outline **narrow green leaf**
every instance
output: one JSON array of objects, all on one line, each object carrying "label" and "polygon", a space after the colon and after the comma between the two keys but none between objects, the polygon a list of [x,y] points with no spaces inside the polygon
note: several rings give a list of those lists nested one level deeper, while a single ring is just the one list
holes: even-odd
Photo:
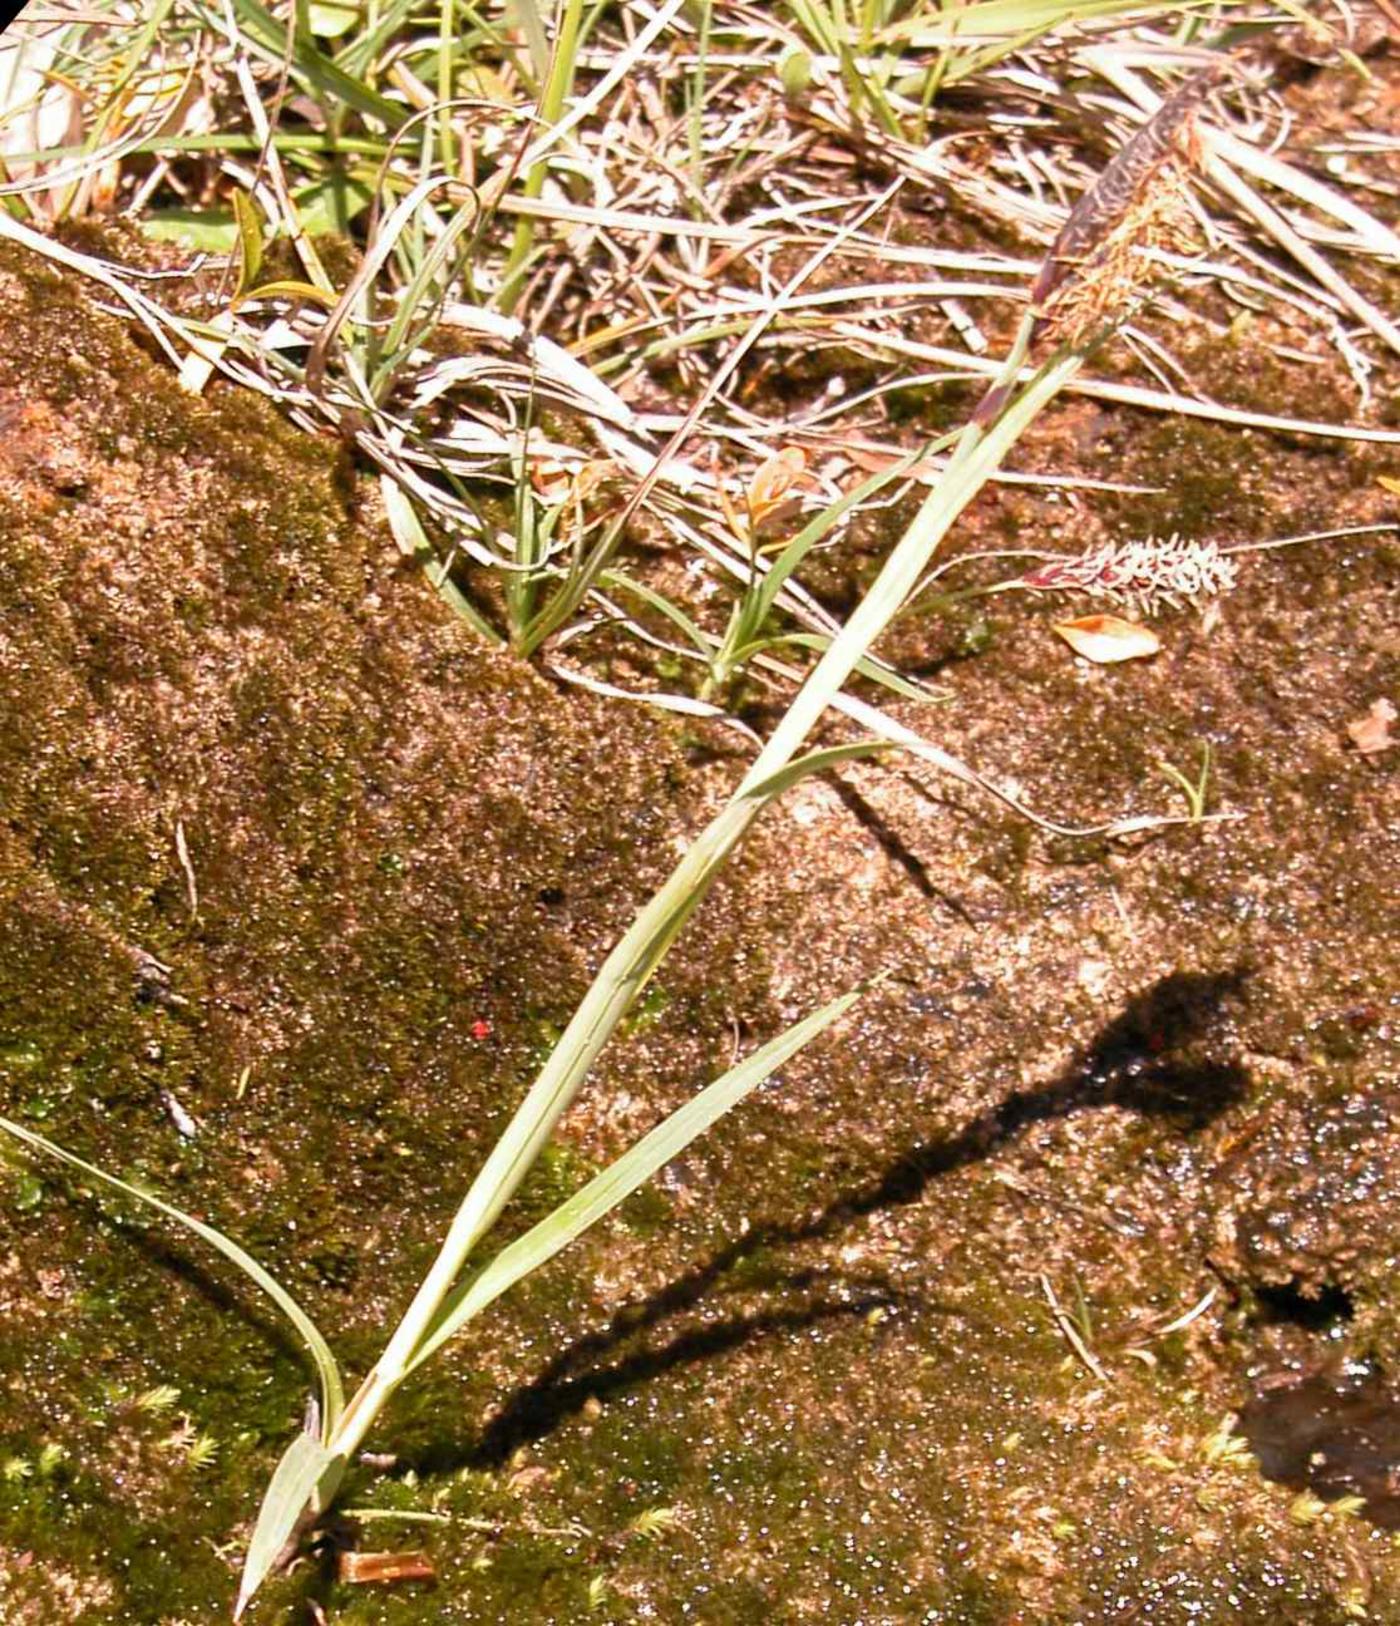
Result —
[{"label": "narrow green leaf", "polygon": [[327,1436],[344,1406],[344,1394],[338,1366],[322,1334],[302,1307],[251,1255],[224,1234],[151,1193],[106,1172],[25,1127],[0,1116],[0,1129],[31,1148],[66,1164],[173,1219],[223,1254],[274,1302],[296,1329],[311,1354],[318,1380],[322,1429]]},{"label": "narrow green leaf", "polygon": [[[344,103],[363,115],[377,120],[390,130],[397,130],[409,116],[408,109],[381,96],[367,84],[346,72],[316,47],[311,35],[293,29],[292,62],[307,85],[330,105]],[[287,27],[257,0],[234,0],[234,7],[241,25],[256,43],[279,59],[288,53]]]},{"label": "narrow green leaf", "polygon": [[[1189,12],[1206,4],[1208,0],[1174,0],[1170,6],[1155,4],[1150,0],[985,0],[939,12],[919,11],[881,31],[879,41],[927,49],[952,44],[968,38],[1019,38],[1069,24],[1081,24],[1089,20],[1133,13]],[[929,22],[930,15],[939,21]]]},{"label": "narrow green leaf", "polygon": [[389,325],[378,353],[382,358],[371,384],[378,397],[379,387],[388,387],[383,370],[397,368],[404,356],[432,331],[443,298],[449,286],[460,277],[464,269],[464,251],[459,246],[460,239],[477,221],[481,209],[474,191],[468,201],[457,209],[424,255],[411,280],[398,296],[398,308]]},{"label": "narrow green leaf", "polygon": [[766,803],[806,777],[832,769],[844,763],[884,753],[894,748],[889,742],[880,740],[866,740],[847,745],[823,749],[809,753],[788,763],[746,792],[746,798]]},{"label": "narrow green leaf", "polygon": [[264,258],[264,237],[261,220],[255,201],[242,189],[233,191],[232,202],[242,260],[235,299],[243,298],[256,280]]},{"label": "narrow green leaf", "polygon": [[447,605],[479,635],[496,646],[502,643],[502,638],[450,579],[432,547],[410,498],[398,483],[388,474],[381,474],[380,485],[390,529],[401,552],[421,565],[430,583]]},{"label": "narrow green leaf", "polygon": [[817,514],[778,553],[754,591],[750,625],[755,629],[762,625],[782,588],[814,545],[821,541],[844,515],[914,468],[918,463],[950,443],[954,436],[948,433],[932,443],[915,448],[885,469],[876,472]]},{"label": "narrow green leaf", "polygon": [[[883,686],[904,698],[923,703],[943,698],[905,678],[895,670],[869,658],[863,658],[856,663],[855,670],[867,679]],[[830,635],[811,633],[795,632],[758,640],[740,649],[734,657],[736,664],[741,664],[754,654],[770,648],[788,645],[824,652],[830,646]]]},{"label": "narrow green leaf", "polygon": [[613,1209],[852,1006],[864,990],[859,989],[838,998],[772,1040],[702,1090],[546,1218],[500,1252],[475,1278],[448,1297],[409,1362],[409,1372],[422,1363],[495,1299],[528,1274],[532,1273]]},{"label": "narrow green leaf", "polygon": [[[344,1460],[335,1456],[315,1437],[304,1432],[297,1435],[283,1455],[265,1492],[249,1546],[233,1618],[237,1621],[278,1560],[322,1481],[338,1478]],[[328,1484],[327,1497],[334,1487]]]},{"label": "narrow green leaf", "polygon": [[604,571],[600,579],[603,585],[621,589],[635,596],[671,622],[694,644],[700,653],[708,658],[713,651],[713,642],[681,608],[644,583],[615,568]]}]

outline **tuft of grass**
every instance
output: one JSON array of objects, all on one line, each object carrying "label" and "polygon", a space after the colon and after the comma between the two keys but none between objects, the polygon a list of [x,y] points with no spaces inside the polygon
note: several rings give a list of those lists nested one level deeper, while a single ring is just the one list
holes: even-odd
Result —
[{"label": "tuft of grass", "polygon": [[[755,415],[748,386],[767,366],[756,337],[793,359],[891,343],[872,310],[955,314],[965,349],[935,349],[945,379],[993,376],[979,328],[1013,318],[1027,262],[1003,253],[958,254],[838,223],[858,157],[1053,246],[1033,294],[1043,322],[1086,326],[1123,295],[1105,270],[1139,272],[1172,253],[1170,234],[1151,247],[1152,207],[1179,196],[1185,169],[1204,168],[1227,212],[1210,224],[1213,260],[1177,263],[1229,295],[1277,304],[1342,353],[1365,400],[1367,365],[1338,315],[1397,349],[1400,333],[1332,263],[1338,256],[1398,261],[1400,238],[1339,185],[1324,186],[1231,126],[1222,102],[1259,71],[1248,48],[1271,24],[1241,0],[1213,7],[1118,0],[980,0],[951,12],[922,0],[802,0],[761,14],[717,1],[666,4],[630,34],[610,8],[524,3],[499,20],[451,6],[307,7],[288,21],[256,0],[213,15],[166,0],[132,29],[112,0],[98,0],[71,23],[14,35],[34,58],[0,118],[11,179],[0,192],[17,215],[49,219],[122,208],[147,227],[229,257],[210,305],[162,315],[142,304],[197,386],[216,368],[334,426],[391,479],[413,515],[415,556],[436,552],[435,585],[471,623],[533,655],[596,624],[680,631],[700,702],[722,697],[771,630],[788,660],[807,670],[832,626],[787,566],[725,533],[735,447],[771,458],[790,448],[791,426],[781,414]],[[716,624],[674,595],[642,605],[627,584],[644,580],[606,498],[537,499],[539,471],[562,458],[572,480],[597,463],[647,489],[623,511],[664,531],[705,575],[703,598],[731,610]],[[996,179],[929,136],[950,85],[994,122],[1032,104],[1058,137]],[[658,366],[700,381],[731,372],[656,471],[656,433],[629,401]],[[734,268],[765,264],[775,231],[816,262],[838,249],[846,288],[785,289],[762,318]],[[733,201],[764,187],[767,167],[743,129],[758,104],[818,195],[812,210],[741,209]],[[1077,379],[1074,388],[1228,421],[1285,422],[1135,383]],[[848,175],[802,170],[806,97],[852,136]],[[807,445],[839,459],[860,434],[855,409],[812,421]],[[675,118],[645,151],[629,143],[642,78]],[[58,97],[83,137],[55,147],[33,137],[35,104]],[[363,256],[355,274],[331,279],[312,239],[327,228],[343,233]],[[505,624],[464,585],[464,560],[489,571],[506,602]],[[1129,135],[1098,185],[1094,129],[1115,126]],[[1249,234],[1291,260],[1287,278],[1273,276]],[[1229,67],[1197,42],[1215,29],[1236,48]],[[882,498],[874,488],[845,510],[832,535]],[[938,282],[890,281],[887,266],[935,271]],[[1296,423],[1294,428],[1385,437],[1385,430]],[[850,268],[874,264],[883,280],[850,284]],[[475,355],[443,357],[466,326]],[[579,430],[560,437],[547,418],[564,411]],[[1263,203],[1256,182],[1284,199],[1292,215]],[[898,343],[884,352],[904,371],[914,354]],[[636,614],[615,615],[608,590],[626,595]],[[513,501],[508,528],[484,493]],[[651,241],[638,273],[620,271]]]},{"label": "tuft of grass", "polygon": [[1213,755],[1212,747],[1209,741],[1204,741],[1202,747],[1200,767],[1195,780],[1190,779],[1181,769],[1165,761],[1158,764],[1161,774],[1179,789],[1187,805],[1189,822],[1194,825],[1202,823],[1207,810]]}]

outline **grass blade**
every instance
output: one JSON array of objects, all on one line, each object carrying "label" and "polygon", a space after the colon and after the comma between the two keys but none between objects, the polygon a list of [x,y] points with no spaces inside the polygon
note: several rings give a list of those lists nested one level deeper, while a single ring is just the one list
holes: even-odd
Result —
[{"label": "grass blade", "polygon": [[433,549],[411,500],[400,483],[387,474],[380,474],[380,486],[390,529],[401,552],[419,563],[430,584],[442,599],[477,635],[498,647],[502,642],[501,637],[447,574],[447,567]]},{"label": "grass blade", "polygon": [[702,657],[708,659],[712,652],[713,640],[706,635],[694,620],[678,606],[643,582],[615,568],[604,572],[600,580],[603,586],[620,589],[636,597],[674,625],[688,638]]},{"label": "grass blade", "polygon": [[[233,1618],[237,1621],[278,1560],[319,1487],[330,1478],[337,1482],[345,1460],[334,1455],[315,1437],[304,1432],[297,1435],[283,1455],[265,1493],[246,1558]],[[327,1497],[334,1491],[334,1481],[326,1486]]]},{"label": "grass blade", "polygon": [[[854,669],[859,675],[888,689],[903,698],[923,704],[943,698],[867,656],[858,661]],[[741,666],[754,655],[770,649],[792,646],[823,652],[830,646],[831,636],[827,634],[796,632],[760,638],[736,651],[732,658],[735,666]]]},{"label": "grass blade", "polygon": [[846,763],[878,755],[890,749],[888,742],[881,740],[864,740],[850,744],[825,748],[810,752],[785,764],[745,792],[746,797],[761,807],[807,777],[829,771]]},{"label": "grass blade", "polygon": [[344,1407],[343,1387],[338,1365],[322,1334],[306,1312],[263,1266],[229,1237],[151,1193],[110,1174],[21,1125],[0,1116],[0,1129],[30,1148],[43,1153],[171,1218],[224,1255],[273,1301],[291,1323],[311,1354],[318,1382],[323,1435],[328,1436]]},{"label": "grass blade", "polygon": [[501,1294],[550,1259],[616,1207],[781,1066],[851,1008],[864,990],[859,989],[837,998],[762,1047],[700,1091],[552,1213],[503,1250],[475,1278],[447,1298],[410,1361],[409,1372],[419,1366]]},{"label": "grass blade", "polygon": [[265,246],[263,230],[256,204],[248,193],[240,189],[232,194],[233,211],[241,253],[241,264],[235,298],[236,302],[247,296],[256,283],[263,262]]},{"label": "grass blade", "polygon": [[931,13],[921,11],[888,27],[878,36],[883,43],[897,43],[920,49],[947,47],[978,39],[1009,44],[1026,42],[1035,36],[1064,26],[1136,14],[1149,18],[1156,15],[1184,13],[1204,8],[1207,0],[1171,0],[1171,4],[1157,4],[1150,0],[983,0],[977,3]]},{"label": "grass blade", "polygon": [[[291,60],[308,85],[331,107],[343,104],[393,131],[405,122],[409,112],[400,104],[390,101],[339,67],[317,48],[312,37],[293,28]],[[234,0],[238,21],[248,37],[278,62],[285,57],[288,49],[287,28],[257,0]]]}]

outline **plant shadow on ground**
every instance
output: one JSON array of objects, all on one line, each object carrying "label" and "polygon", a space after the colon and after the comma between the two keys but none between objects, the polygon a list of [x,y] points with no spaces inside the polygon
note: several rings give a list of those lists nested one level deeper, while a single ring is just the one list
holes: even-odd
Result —
[{"label": "plant shadow on ground", "polygon": [[148,1228],[145,1219],[116,1219],[103,1200],[69,1186],[68,1197],[74,1206],[88,1209],[96,1228],[110,1228],[141,1255],[157,1277],[172,1277],[198,1295],[221,1318],[233,1316],[286,1361],[300,1367],[306,1363],[306,1349],[282,1318],[268,1307],[268,1301],[240,1277],[232,1275],[225,1263],[210,1265],[185,1250],[182,1238]]},{"label": "plant shadow on ground", "polygon": [[445,1442],[404,1463],[422,1476],[499,1468],[522,1446],[541,1439],[589,1405],[653,1380],[670,1370],[706,1360],[767,1336],[894,1305],[908,1297],[885,1280],[810,1267],[765,1276],[766,1292],[800,1298],[685,1331],[658,1347],[621,1354],[627,1343],[725,1289],[726,1275],[747,1260],[805,1243],[827,1241],[860,1218],[916,1201],[933,1181],[997,1154],[1030,1126],[1110,1106],[1163,1120],[1185,1134],[1197,1133],[1247,1096],[1250,1076],[1238,1063],[1202,1055],[1228,1001],[1242,992],[1249,972],[1239,968],[1225,972],[1173,972],[1137,995],[1046,1086],[1011,1093],[956,1134],[922,1142],[894,1157],[877,1175],[799,1222],[759,1225],[644,1301],[625,1306],[605,1328],[573,1341],[507,1401],[474,1443]]}]

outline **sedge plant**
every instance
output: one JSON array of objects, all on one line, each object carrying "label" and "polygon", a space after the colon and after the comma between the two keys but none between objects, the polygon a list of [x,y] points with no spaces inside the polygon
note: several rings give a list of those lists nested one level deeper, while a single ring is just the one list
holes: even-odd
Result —
[{"label": "sedge plant", "polygon": [[400,1385],[509,1286],[553,1255],[621,1200],[798,1048],[850,1007],[854,993],[817,1012],[707,1088],[553,1214],[472,1275],[467,1268],[574,1099],[601,1049],[617,1028],[759,813],[783,791],[807,776],[882,747],[868,743],[804,752],[807,740],[842,687],[917,583],[932,552],[1019,438],[1081,366],[1090,345],[1063,346],[987,425],[974,420],[964,432],[941,478],[846,625],[837,632],[744,778],[615,946],[459,1207],[433,1265],[378,1360],[342,1411],[331,1410],[324,1390],[314,1429],[299,1434],[285,1453],[268,1487],[251,1542],[238,1604],[240,1615],[300,1526],[330,1506],[352,1458]]},{"label": "sedge plant", "polygon": [[[1046,314],[1046,302],[1070,275],[1052,247],[1053,269],[1038,280],[1036,301],[1002,374],[959,436],[939,479],[861,602],[832,639],[738,786],[616,944],[458,1209],[438,1255],[379,1359],[341,1412],[294,1439],[268,1488],[254,1533],[238,1603],[240,1613],[302,1522],[330,1506],[351,1460],[399,1386],[519,1275],[553,1253],[656,1167],[690,1127],[727,1109],[712,1092],[736,1096],[740,1089],[722,1080],[687,1105],[557,1212],[473,1275],[468,1266],[585,1081],[596,1059],[763,808],[800,778],[876,748],[866,744],[806,752],[808,740],[850,676],[915,589],[935,549],[1034,420],[1075,375],[1112,321],[1107,290],[1094,292],[1095,325],[1072,330],[1023,384],[1023,365]],[[1104,174],[1111,202],[1097,198],[1097,237],[1085,237],[1083,219],[1071,219],[1078,250],[1110,243],[1125,218],[1148,207],[1142,195],[1170,163],[1173,144],[1150,125]],[[1099,275],[1115,280],[1118,299],[1127,298],[1126,239],[1119,238]],[[837,1013],[829,1006],[773,1043],[792,1050]],[[1183,123],[1181,106],[1164,109],[1176,132]],[[1146,138],[1152,145],[1151,164],[1135,146]],[[1138,190],[1123,193],[1123,175],[1132,175]]]},{"label": "sedge plant", "polygon": [[1,1119],[0,1127],[25,1144],[140,1198],[189,1227],[245,1270],[291,1320],[312,1357],[318,1387],[305,1424],[280,1459],[258,1512],[235,1608],[237,1619],[299,1535],[330,1508],[352,1461],[402,1383],[500,1296],[602,1218],[852,1006],[861,990],[846,993],[767,1043],[699,1092],[537,1225],[489,1256],[484,1244],[584,1083],[601,1050],[622,1023],[725,864],[765,808],[800,779],[889,746],[878,739],[816,750],[808,743],[848,681],[916,590],[937,547],[1038,416],[1073,379],[1102,338],[1122,319],[1144,262],[1134,255],[1132,237],[1151,226],[1151,191],[1177,169],[1200,89],[1189,86],[1189,103],[1170,103],[1119,155],[1053,246],[1005,366],[953,443],[940,476],[851,617],[833,635],[740,782],[617,942],[464,1197],[428,1272],[374,1365],[350,1397],[328,1342],[301,1308],[236,1244],[168,1205],[87,1165],[30,1131]]}]

